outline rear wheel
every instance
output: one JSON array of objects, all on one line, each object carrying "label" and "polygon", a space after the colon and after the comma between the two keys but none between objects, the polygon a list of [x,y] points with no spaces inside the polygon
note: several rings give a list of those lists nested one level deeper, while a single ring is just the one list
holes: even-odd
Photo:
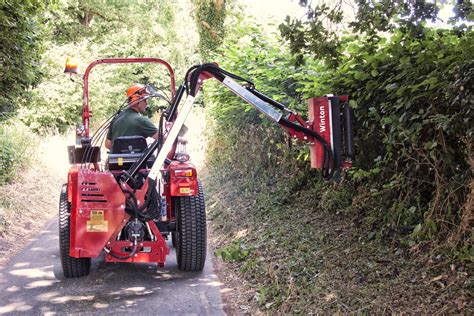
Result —
[{"label": "rear wheel", "polygon": [[67,184],[63,184],[61,191],[59,205],[59,237],[60,255],[64,276],[69,278],[80,277],[88,275],[90,271],[91,262],[91,258],[74,258],[69,255],[70,245],[70,205],[67,199]]},{"label": "rear wheel", "polygon": [[177,214],[176,249],[177,260],[179,269],[185,271],[199,271],[203,270],[205,262],[207,250],[207,235],[206,218],[204,196],[200,181],[197,186],[199,191],[197,196],[183,197],[178,197],[174,198],[175,206],[175,214]]}]

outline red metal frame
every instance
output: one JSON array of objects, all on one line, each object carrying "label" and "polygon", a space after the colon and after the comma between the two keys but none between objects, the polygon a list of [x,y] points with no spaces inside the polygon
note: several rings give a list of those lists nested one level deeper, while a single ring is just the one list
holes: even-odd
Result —
[{"label": "red metal frame", "polygon": [[[131,258],[125,259],[118,259],[112,256],[108,253],[104,259],[108,262],[151,262],[158,263],[158,265],[163,266],[167,255],[169,255],[170,251],[166,244],[166,241],[161,234],[154,222],[150,220],[148,224],[153,233],[157,239],[156,241],[143,241],[138,243],[137,252]],[[118,232],[113,235],[107,243],[106,247],[119,256],[126,256],[130,253],[122,250],[125,248],[132,249],[134,244],[129,241],[117,241],[116,239]]]},{"label": "red metal frame", "polygon": [[174,97],[176,91],[175,82],[174,71],[170,65],[170,64],[163,60],[158,58],[106,58],[97,60],[96,60],[89,64],[84,74],[83,79],[84,83],[83,96],[83,105],[82,114],[84,130],[84,137],[88,138],[90,134],[90,123],[91,111],[89,107],[88,79],[90,72],[95,65],[104,64],[112,64],[135,63],[158,63],[164,65],[167,69],[170,75],[171,84],[170,82],[172,97]]},{"label": "red metal frame", "polygon": [[[117,240],[117,236],[127,223],[130,217],[125,211],[125,195],[111,172],[103,172],[87,169],[82,169],[77,166],[72,166],[69,172],[68,179],[68,201],[71,205],[70,234],[70,256],[76,258],[97,257],[105,246],[115,254],[119,256],[127,256],[129,252],[124,251],[125,247],[129,251],[133,246],[130,241]],[[143,241],[138,243],[138,250],[134,256],[124,260],[115,258],[108,253],[105,259],[110,262],[154,262],[163,266],[170,251],[161,233],[153,221],[147,222],[156,238],[154,241]],[[93,212],[102,212],[103,216],[99,231],[91,231],[90,226]],[[135,191],[135,195],[140,204],[144,203],[146,193],[148,189],[148,180],[141,189]],[[122,183],[123,189],[132,190],[128,185]],[[171,219],[171,206],[167,211],[170,221]],[[167,201],[171,203],[171,198]]]},{"label": "red metal frame", "polygon": [[[136,254],[132,257],[124,260],[113,257],[110,252],[122,257],[127,256],[133,247],[130,241],[116,240],[119,234],[125,226],[130,217],[125,211],[125,205],[126,195],[120,186],[125,186],[123,189],[132,190],[127,184],[119,184],[114,177],[115,171],[103,171],[85,168],[79,165],[71,166],[68,176],[68,201],[71,206],[70,233],[70,256],[76,258],[97,257],[105,247],[110,251],[105,258],[108,262],[154,262],[164,266],[166,258],[170,251],[163,236],[153,221],[148,221],[149,226],[156,238],[152,241],[145,241],[139,242]],[[163,196],[167,202],[167,222],[175,221],[172,211],[172,196],[189,196],[198,194],[197,175],[194,165],[187,163],[179,163],[174,161],[166,168],[170,175],[169,180],[164,186]],[[158,63],[164,65],[169,72],[171,93],[174,99],[176,91],[174,72],[171,66],[164,60],[157,58],[108,58],[94,61],[87,67],[83,77],[84,82],[83,103],[82,115],[84,127],[83,137],[89,137],[91,112],[89,105],[89,85],[88,81],[91,70],[97,65],[102,64],[147,63]],[[140,204],[144,203],[148,185],[148,178],[141,189],[133,191]],[[172,175],[173,169],[192,169],[192,177],[177,177]],[[173,159],[176,146],[174,146],[168,155],[168,159]],[[98,215],[100,219],[96,227],[94,220]],[[167,122],[167,128],[171,128],[173,122]],[[188,188],[185,192],[180,188]]]},{"label": "red metal frame", "polygon": [[[168,168],[170,174],[169,181],[169,196],[194,196],[198,194],[198,188],[197,173],[195,168],[193,164],[187,163],[181,163],[176,161],[172,161]],[[176,176],[175,173],[176,170],[192,170],[192,176]]]}]

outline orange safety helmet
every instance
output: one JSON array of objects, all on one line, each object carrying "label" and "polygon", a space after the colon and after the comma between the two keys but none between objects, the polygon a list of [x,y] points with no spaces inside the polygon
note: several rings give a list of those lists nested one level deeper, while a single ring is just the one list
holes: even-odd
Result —
[{"label": "orange safety helmet", "polygon": [[135,84],[127,89],[126,95],[127,95],[129,103],[129,105],[133,107],[134,106],[138,105],[139,101],[145,96],[148,96],[149,94],[147,90],[145,85],[139,84]]}]

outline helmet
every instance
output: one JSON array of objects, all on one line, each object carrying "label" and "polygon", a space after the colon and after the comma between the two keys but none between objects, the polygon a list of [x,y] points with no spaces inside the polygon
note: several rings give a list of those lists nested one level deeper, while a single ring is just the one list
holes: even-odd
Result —
[{"label": "helmet", "polygon": [[128,88],[126,93],[129,103],[130,106],[134,106],[138,104],[140,100],[141,99],[145,96],[149,96],[149,92],[147,90],[145,85],[140,84],[136,84]]}]

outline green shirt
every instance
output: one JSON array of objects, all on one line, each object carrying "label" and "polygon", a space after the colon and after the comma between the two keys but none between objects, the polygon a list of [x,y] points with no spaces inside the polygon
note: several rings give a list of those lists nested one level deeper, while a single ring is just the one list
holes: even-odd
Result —
[{"label": "green shirt", "polygon": [[157,127],[145,116],[143,116],[134,110],[130,108],[128,108],[120,114],[118,118],[115,119],[110,127],[107,135],[107,139],[114,141],[117,137],[124,136],[137,136],[150,137],[154,135],[157,131]]}]

